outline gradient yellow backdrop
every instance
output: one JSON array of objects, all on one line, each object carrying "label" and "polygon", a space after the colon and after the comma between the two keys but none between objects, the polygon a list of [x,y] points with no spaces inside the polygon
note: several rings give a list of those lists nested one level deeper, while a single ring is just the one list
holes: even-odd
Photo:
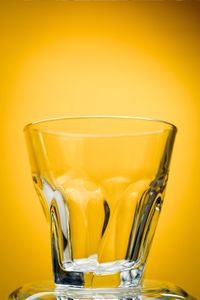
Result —
[{"label": "gradient yellow backdrop", "polygon": [[22,129],[26,123],[40,119],[70,115],[124,115],[145,116],[167,120],[177,125],[178,131],[171,167],[170,179],[163,208],[146,270],[146,277],[173,282],[199,298],[200,256],[200,200],[199,196],[200,174],[200,143],[199,139],[200,123],[200,1],[109,1],[38,1],[8,1],[0,2],[1,43],[0,94],[0,155],[1,159],[0,172],[1,209],[0,222],[0,293],[2,300],[6,299],[9,292],[26,282],[51,278],[51,264],[49,230],[32,183],[27,153]]}]

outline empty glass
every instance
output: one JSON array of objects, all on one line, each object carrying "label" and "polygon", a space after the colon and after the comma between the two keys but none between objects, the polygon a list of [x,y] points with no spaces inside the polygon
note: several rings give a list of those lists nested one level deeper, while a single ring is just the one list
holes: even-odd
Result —
[{"label": "empty glass", "polygon": [[69,286],[91,288],[109,288],[138,286],[142,276],[162,205],[168,177],[170,159],[177,127],[167,122],[133,117],[91,116],[89,117],[69,117],[58,119],[46,120],[30,124],[25,127],[25,132],[31,164],[33,181],[51,229],[52,258],[55,283]]}]

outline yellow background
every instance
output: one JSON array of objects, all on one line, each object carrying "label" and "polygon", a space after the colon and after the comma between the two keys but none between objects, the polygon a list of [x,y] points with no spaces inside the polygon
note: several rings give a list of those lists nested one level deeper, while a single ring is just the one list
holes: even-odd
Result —
[{"label": "yellow background", "polygon": [[200,297],[199,279],[200,229],[200,203],[199,194],[200,144],[199,140],[200,122],[200,72],[200,2],[190,1],[145,1],[103,2],[45,0],[9,1],[0,2],[1,41],[0,130],[0,155],[1,159],[0,172],[1,213],[0,220],[0,296],[5,300],[9,292],[25,282],[51,278],[51,264],[49,230],[31,181],[29,162],[22,129],[26,123],[40,119],[70,115],[128,115],[153,117],[173,122],[179,129],[174,149],[169,183],[162,212],[146,270],[146,277],[173,282],[181,286],[198,298]]}]

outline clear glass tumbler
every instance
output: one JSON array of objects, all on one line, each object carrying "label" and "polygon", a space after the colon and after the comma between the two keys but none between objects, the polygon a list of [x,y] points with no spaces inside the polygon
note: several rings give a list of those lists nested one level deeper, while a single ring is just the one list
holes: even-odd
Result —
[{"label": "clear glass tumbler", "polygon": [[106,116],[70,117],[40,121],[25,126],[25,132],[31,164],[33,181],[51,229],[52,262],[55,283],[69,286],[91,288],[109,288],[138,286],[141,280],[162,205],[168,176],[170,159],[177,127],[167,122],[143,118]]}]

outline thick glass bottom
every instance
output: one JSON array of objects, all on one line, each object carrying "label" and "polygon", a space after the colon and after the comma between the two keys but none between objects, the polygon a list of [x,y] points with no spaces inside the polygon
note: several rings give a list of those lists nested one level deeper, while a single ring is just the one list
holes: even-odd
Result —
[{"label": "thick glass bottom", "polygon": [[68,265],[66,269],[61,268],[59,264],[54,261],[54,280],[57,285],[63,285],[72,287],[77,288],[113,288],[119,288],[134,287],[139,285],[142,277],[144,266],[142,265],[137,268],[127,268],[128,264],[126,265],[119,262],[114,263],[106,264],[106,269],[103,263],[97,266],[93,264],[88,264],[86,261],[86,265],[80,264],[80,260],[78,265],[72,264]]},{"label": "thick glass bottom", "polygon": [[139,300],[158,299],[173,300],[183,299],[194,300],[196,299],[189,295],[184,290],[170,283],[148,280],[144,280],[140,286],[132,288],[103,288],[99,289],[83,288],[75,288],[62,285],[57,285],[50,281],[46,281],[34,283],[27,284],[19,288],[15,291],[9,296],[9,300],[76,300],[91,300],[93,299],[98,300],[102,299],[125,300]]}]

